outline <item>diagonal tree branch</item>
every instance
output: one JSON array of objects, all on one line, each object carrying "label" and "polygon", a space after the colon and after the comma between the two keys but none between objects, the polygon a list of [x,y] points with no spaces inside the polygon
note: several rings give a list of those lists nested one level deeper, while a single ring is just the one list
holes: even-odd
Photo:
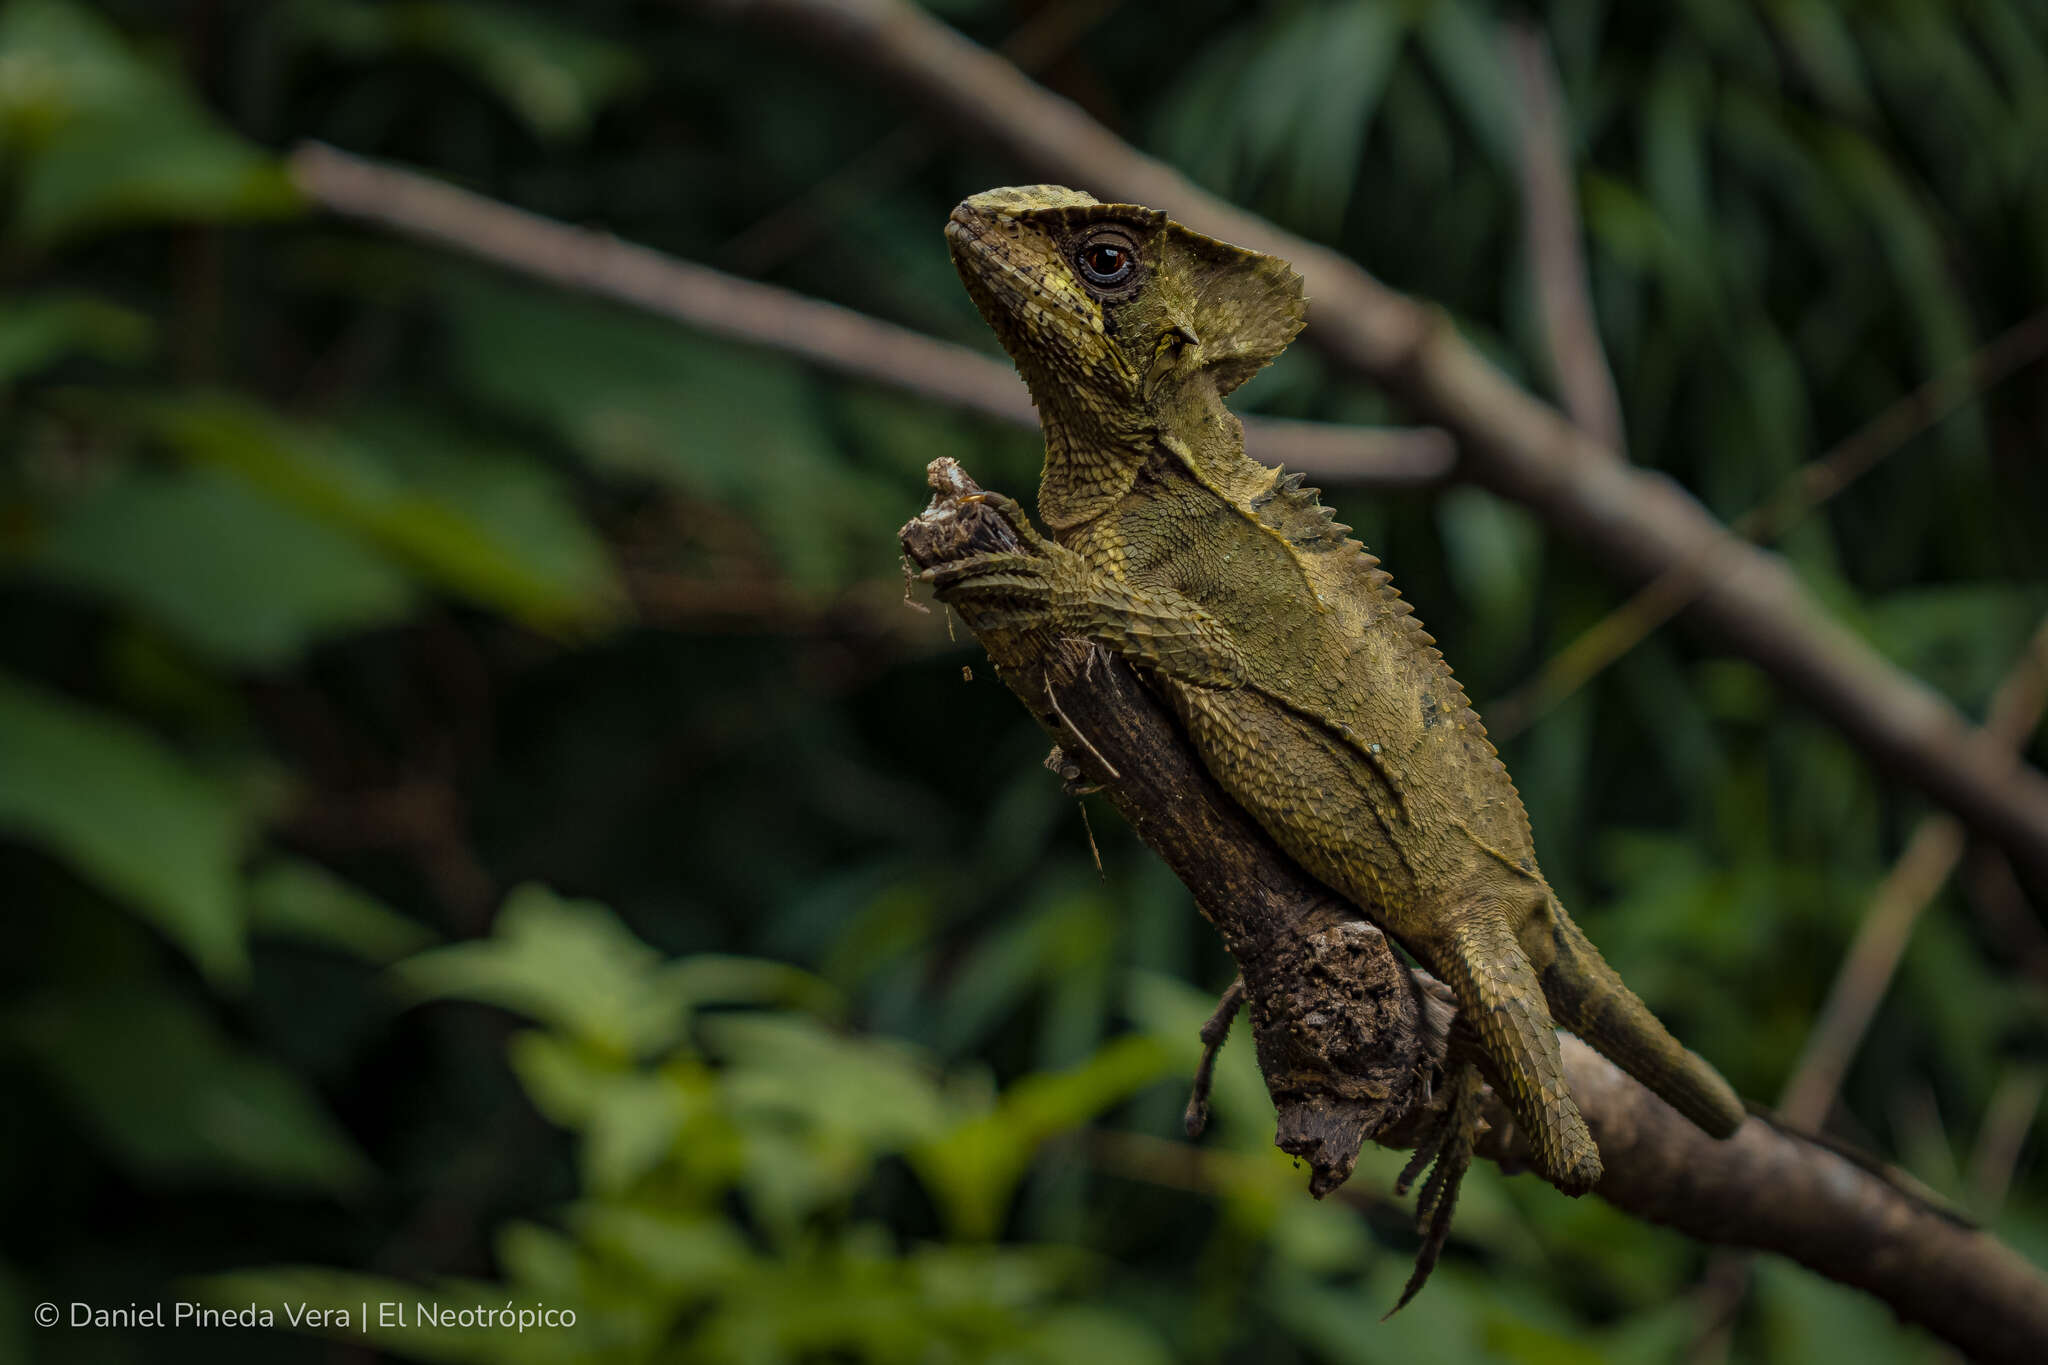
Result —
[{"label": "diagonal tree branch", "polygon": [[[1840,493],[1905,444],[1994,385],[2040,360],[2048,351],[2048,310],[2041,310],[2012,327],[1962,361],[1903,396],[1833,448],[1788,476],[1773,495],[1730,523],[1732,533],[1763,544],[1784,535],[1806,515]],[[1529,679],[1487,705],[1488,730],[1498,743],[1519,733],[1634,648],[1711,585],[1711,562],[1686,562],[1666,570],[1544,662]]]},{"label": "diagonal tree branch", "polygon": [[806,41],[922,104],[949,126],[997,146],[1029,174],[1165,210],[1203,231],[1287,258],[1305,278],[1313,309],[1308,335],[1341,366],[1380,385],[1458,439],[1463,475],[1525,504],[1627,578],[1643,582],[1687,562],[1708,564],[1708,585],[1687,611],[1828,718],[1872,755],[1998,843],[2043,881],[2048,881],[2048,781],[1973,728],[1939,694],[1892,665],[1821,606],[1782,560],[1734,538],[1686,491],[1662,475],[1627,467],[1550,407],[1523,391],[1463,340],[1438,308],[1399,293],[1331,249],[1300,239],[1199,189],[1170,167],[1130,147],[1071,104],[1035,85],[1012,66],[903,0],[691,0],[692,6],[743,15],[765,31]]},{"label": "diagonal tree branch", "polygon": [[[1781,1097],[1780,1112],[1794,1127],[1820,1129],[1898,967],[1919,917],[1961,862],[1966,846],[1965,831],[1954,818],[1937,814],[1923,817],[1896,863],[1873,897]],[[2048,701],[2048,621],[2043,621],[1997,690],[1988,713],[1985,730],[2008,748],[2020,748],[2039,726]]]},{"label": "diagonal tree branch", "polygon": [[[1918,919],[1953,873],[1966,849],[1965,832],[1956,818],[1932,813],[1920,819],[1906,847],[1872,897],[1782,1093],[1778,1113],[1787,1125],[1805,1131],[1822,1130],[1850,1065],[1901,962]],[[1979,1211],[1994,1210],[2039,1099],[2038,1072],[2022,1068],[2008,1074],[1987,1113],[1972,1176]],[[2042,622],[2000,685],[1989,707],[1987,732],[2017,749],[2038,726],[2048,699],[2048,621]],[[1701,1303],[1706,1330],[1701,1343],[1716,1356],[1725,1356],[1727,1335],[1752,1284],[1745,1255],[1726,1253],[1717,1256],[1704,1282]],[[2011,1112],[2031,1087],[2034,1099],[2023,1120]]]},{"label": "diagonal tree branch", "polygon": [[[332,212],[359,219],[570,288],[647,310],[721,337],[783,351],[839,373],[903,389],[952,407],[1035,430],[1039,422],[1026,390],[1008,363],[834,305],[675,258],[606,234],[561,224],[419,174],[365,159],[322,144],[307,143],[294,151],[289,166],[294,183],[309,200]],[[1434,429],[1381,429],[1270,419],[1246,420],[1247,447],[1267,461],[1288,464],[1333,481],[1399,488],[1433,483],[1450,473],[1454,451],[1448,436]]]},{"label": "diagonal tree branch", "polygon": [[[946,143],[942,132],[918,120],[909,120],[740,233],[715,255],[722,265],[742,275],[760,275],[798,254],[808,243],[835,229],[855,204],[875,196],[923,165]],[[1056,0],[1033,11],[999,48],[1021,70],[1035,73],[1069,50],[1072,44],[1116,9],[1122,0]]]},{"label": "diagonal tree branch", "polygon": [[[1451,1010],[1442,986],[1400,965],[1383,937],[1343,902],[1296,867],[1211,780],[1159,703],[1124,663],[1089,645],[995,626],[964,605],[962,614],[1019,700],[1062,747],[1051,766],[1094,783],[1186,885],[1244,973],[1259,1064],[1277,1108],[1278,1145],[1312,1165],[1311,1190],[1324,1195],[1349,1176],[1362,1140],[1411,1146],[1432,1102],[1421,1079],[1442,1062]],[[1979,1360],[2014,1361],[2048,1359],[2048,1280],[2012,1250],[1831,1147],[1754,1116],[1729,1140],[1714,1141],[1592,1049],[1564,1037],[1567,1079],[1600,1147],[1605,1172],[1596,1192],[1623,1211],[1714,1245],[1779,1252],[1828,1277],[1863,1289]],[[932,465],[933,505],[900,533],[906,554],[926,566],[990,550],[1021,549],[1008,526],[974,499],[979,490],[954,461]],[[1480,1155],[1518,1171],[1525,1155],[1511,1119],[1494,1103]]]}]

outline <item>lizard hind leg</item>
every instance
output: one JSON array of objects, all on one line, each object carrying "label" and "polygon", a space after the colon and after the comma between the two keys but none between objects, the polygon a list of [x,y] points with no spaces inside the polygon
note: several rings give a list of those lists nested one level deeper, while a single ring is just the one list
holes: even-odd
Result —
[{"label": "lizard hind leg", "polygon": [[1598,1150],[1566,1083],[1557,1033],[1534,969],[1503,916],[1490,907],[1476,907],[1453,923],[1428,962],[1458,996],[1461,1023],[1476,1035],[1505,1102],[1526,1133],[1533,1168],[1561,1191],[1574,1197],[1592,1189],[1603,1172]]}]

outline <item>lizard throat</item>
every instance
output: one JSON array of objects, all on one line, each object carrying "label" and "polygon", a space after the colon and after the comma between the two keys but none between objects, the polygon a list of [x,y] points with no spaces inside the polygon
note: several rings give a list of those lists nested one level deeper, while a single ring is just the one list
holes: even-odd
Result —
[{"label": "lizard throat", "polygon": [[1110,512],[1131,490],[1152,443],[1150,439],[1104,439],[1099,437],[1077,440],[1056,421],[1052,413],[1042,408],[1042,426],[1047,443],[1038,496],[1040,518],[1056,538],[1064,539],[1068,533]]},{"label": "lizard throat", "polygon": [[1016,364],[1038,409],[1046,446],[1039,501],[1040,517],[1057,537],[1105,514],[1130,491],[1140,466],[1157,437],[1139,400],[1137,375],[1112,339],[1102,306],[1079,287],[1056,247],[1038,233],[1014,231],[1014,222],[961,205],[946,226],[950,254],[968,292]]}]

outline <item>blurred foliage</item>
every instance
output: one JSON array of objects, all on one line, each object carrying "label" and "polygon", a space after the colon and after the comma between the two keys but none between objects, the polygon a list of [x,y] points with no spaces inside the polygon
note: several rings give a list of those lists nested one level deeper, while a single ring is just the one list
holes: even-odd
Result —
[{"label": "blurred foliage", "polygon": [[[938,454],[1021,493],[1035,476],[1034,441],[308,214],[278,156],[307,137],[424,168],[526,207],[716,264],[793,201],[817,215],[773,280],[988,350],[936,233],[954,199],[1019,173],[971,148],[867,161],[853,193],[812,193],[910,117],[827,59],[651,1],[8,0],[0,18],[0,876],[9,907],[0,1054],[11,1101],[0,1129],[0,1361],[328,1359],[314,1336],[27,1329],[34,1302],[447,1300],[575,1306],[579,1328],[499,1337],[402,1328],[350,1340],[415,1360],[1671,1360],[1699,1336],[1700,1248],[1520,1179],[1475,1173],[1445,1265],[1418,1304],[1383,1326],[1414,1243],[1386,1192],[1401,1158],[1368,1152],[1346,1201],[1317,1205],[1271,1142],[1271,1110],[1242,1043],[1224,1053],[1214,1134],[1197,1150],[1177,1137],[1195,1031],[1230,967],[1183,891],[1099,808],[1094,838],[1041,769],[1037,733],[942,623],[904,610],[893,536]],[[1596,306],[1636,458],[1734,516],[1889,402],[2048,301],[2048,11],[2036,0],[1768,0],[1638,7],[1564,0],[1542,11],[1562,80]],[[1748,664],[1664,631],[1509,746],[1552,878],[1629,981],[1750,1095],[1780,1087],[1869,895],[1924,807]],[[1163,26],[1151,6],[1110,5],[1044,79],[1206,184],[1442,302],[1504,367],[1549,388],[1517,204],[1518,119],[1491,3],[1197,2]],[[1801,577],[1899,664],[1977,714],[2048,604],[2048,389],[2037,366],[1910,443],[1782,544]],[[2040,1075],[2045,1002],[1989,875],[1933,906],[1850,1078],[1839,1125],[2048,1258],[2048,1183],[2032,1118],[2016,1152],[1986,1121]],[[1377,499],[1333,489],[1481,699],[1504,692],[1617,601],[1617,585],[1519,508],[1458,488]],[[1881,1306],[1784,1265],[1763,1264],[1731,1341],[1741,1360],[1926,1359]],[[1243,391],[1246,404],[1290,416],[1382,422],[1402,415],[1298,349]],[[993,43],[1039,6],[960,0],[942,11]]]},{"label": "blurred foliage", "polygon": [[[528,886],[512,893],[491,940],[434,949],[399,965],[399,981],[414,998],[458,998],[509,1006],[547,1024],[510,1038],[510,1061],[537,1109],[579,1136],[582,1196],[558,1215],[566,1231],[519,1221],[498,1230],[495,1244],[504,1284],[420,1286],[348,1273],[293,1269],[228,1274],[205,1281],[202,1292],[219,1303],[300,1301],[354,1311],[363,1302],[517,1300],[575,1314],[575,1329],[467,1335],[415,1325],[378,1330],[378,1344],[429,1360],[646,1361],[670,1353],[703,1360],[770,1361],[796,1358],[1165,1361],[1156,1333],[1092,1301],[1087,1291],[1105,1268],[1078,1248],[992,1246],[990,1212],[1006,1208],[1036,1141],[1079,1124],[1157,1078],[1164,1050],[1139,1036],[1112,1043],[1081,1068],[1032,1075],[999,1097],[983,1073],[946,1078],[908,1048],[844,1036],[811,1014],[771,1008],[722,1012],[717,1006],[837,999],[819,979],[779,963],[703,955],[666,964],[606,910]],[[859,1200],[885,1157],[906,1159],[960,1238],[908,1247]]]}]

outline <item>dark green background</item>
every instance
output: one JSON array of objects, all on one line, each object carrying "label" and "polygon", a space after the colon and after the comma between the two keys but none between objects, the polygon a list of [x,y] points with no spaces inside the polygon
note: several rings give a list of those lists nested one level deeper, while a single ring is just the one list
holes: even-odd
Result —
[{"label": "dark green background", "polygon": [[[1534,1182],[1475,1171],[1445,1265],[1415,1307],[1381,1327],[1415,1244],[1387,1191],[1400,1157],[1369,1152],[1351,1186],[1368,1207],[1308,1200],[1243,1047],[1225,1054],[1217,1128],[1196,1156],[1177,1137],[1195,1027],[1231,968],[1184,892],[1097,802],[1098,877],[1077,807],[1038,766],[1044,742],[971,648],[904,606],[894,536],[939,454],[1020,495],[1036,476],[1034,440],[305,212],[276,158],[309,136],[990,350],[941,248],[947,207],[1019,170],[945,137],[820,53],[658,3],[10,0],[0,16],[0,1161],[0,1361],[427,1360],[1657,1361],[1683,1358],[1701,1333],[1701,1249]],[[1549,8],[1596,306],[1637,462],[1666,471],[1731,520],[1865,419],[2048,300],[2048,10],[2037,0],[1707,0],[1657,7],[1579,2]],[[1750,665],[1668,628],[1508,745],[1551,879],[1633,986],[1749,1096],[1775,1097],[1877,881],[1926,807]],[[1512,9],[1477,2],[1139,5],[1114,3],[1042,76],[1145,150],[1430,299],[1531,388],[1550,390],[1520,227],[1515,109],[1497,38]],[[1781,543],[1808,586],[1892,659],[1977,716],[2048,604],[2048,383],[2037,365],[1916,439]],[[1981,860],[1929,910],[1851,1074],[1835,1126],[1965,1204],[2037,1260],[2048,1257],[2048,1178],[2029,1139],[2014,1164],[1983,1154],[1989,1113],[2040,1105],[2044,1031],[2037,944],[1984,930],[1998,865]],[[1458,486],[1430,494],[1327,493],[1390,567],[1478,700],[1502,694],[1621,599],[1620,585],[1516,506]],[[575,1331],[309,1335],[36,1329],[34,1304],[175,1302],[376,1301],[574,1306]],[[1936,1352],[1858,1294],[1764,1261],[1731,1338],[1695,1358],[1918,1360]],[[1292,416],[1399,422],[1403,415],[1299,349],[1243,391],[1243,406]],[[978,39],[1000,42],[1034,6],[963,0],[936,7]]]}]

